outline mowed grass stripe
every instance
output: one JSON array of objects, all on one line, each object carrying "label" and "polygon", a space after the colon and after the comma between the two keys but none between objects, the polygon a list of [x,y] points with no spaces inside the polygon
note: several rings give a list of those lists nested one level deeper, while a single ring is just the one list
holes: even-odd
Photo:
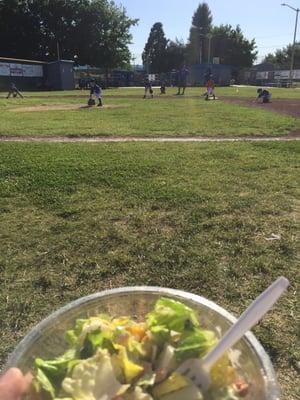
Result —
[{"label": "mowed grass stripe", "polygon": [[[284,392],[283,400],[297,399],[295,383],[299,358],[297,346],[297,290],[299,283],[296,237],[299,219],[299,199],[297,191],[299,180],[299,142],[271,143],[170,144],[144,143],[116,144],[54,144],[0,143],[0,226],[1,250],[0,257],[1,355],[2,361],[25,333],[44,317],[59,307],[74,299],[106,288],[128,285],[157,285],[177,288],[193,292],[209,298],[237,315],[267,286],[279,275],[286,275],[291,281],[291,290],[254,331],[272,358],[279,375]],[[282,236],[280,241],[266,241],[273,233]]]},{"label": "mowed grass stripe", "polygon": [[41,107],[57,105],[85,105],[85,99],[51,98],[43,100],[34,98],[8,100],[4,99],[0,101],[1,116],[0,135],[13,135],[24,136],[28,135],[55,136],[59,135],[84,136],[149,136],[153,137],[166,136],[172,137],[203,136],[215,137],[219,136],[282,135],[300,128],[300,120],[289,116],[260,109],[231,104],[222,101],[206,102],[202,99],[185,98],[160,100],[160,99],[147,100],[131,98],[123,99],[110,97],[104,99],[104,104],[117,108],[99,109],[100,108],[56,111],[20,112],[17,108],[32,107]]}]

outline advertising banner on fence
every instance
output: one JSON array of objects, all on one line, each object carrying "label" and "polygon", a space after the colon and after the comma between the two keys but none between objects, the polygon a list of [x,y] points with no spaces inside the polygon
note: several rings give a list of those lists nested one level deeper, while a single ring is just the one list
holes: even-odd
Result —
[{"label": "advertising banner on fence", "polygon": [[23,71],[23,76],[26,77],[43,77],[43,67],[40,65],[22,65]]},{"label": "advertising banner on fence", "polygon": [[0,63],[0,76],[10,76],[10,65],[6,63]]},{"label": "advertising banner on fence", "polygon": [[23,72],[22,65],[20,64],[10,64],[10,75],[13,76],[23,76]]},{"label": "advertising banner on fence", "polygon": [[[274,76],[275,80],[286,80],[290,79],[290,70],[282,70],[278,71],[275,71],[275,75]],[[300,70],[293,70],[292,75],[292,79],[300,79]]]},{"label": "advertising banner on fence", "polygon": [[0,76],[30,77],[43,77],[43,66],[41,65],[29,65],[25,64],[7,63],[0,63]]}]

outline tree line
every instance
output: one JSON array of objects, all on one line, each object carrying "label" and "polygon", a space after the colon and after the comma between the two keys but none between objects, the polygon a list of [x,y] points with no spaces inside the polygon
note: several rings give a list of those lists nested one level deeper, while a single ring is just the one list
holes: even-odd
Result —
[{"label": "tree line", "polygon": [[[125,67],[129,66],[131,58],[129,47],[132,40],[130,29],[138,23],[138,19],[129,18],[125,8],[109,0],[0,0],[0,55],[13,58],[37,59],[48,61],[56,60],[59,52],[61,58],[78,60],[79,64],[86,64],[107,68]],[[222,64],[229,64],[239,68],[252,66],[257,56],[255,40],[248,40],[244,35],[239,25],[235,27],[228,25],[213,26],[213,17],[208,3],[200,3],[193,16],[188,42],[179,39],[171,40],[167,39],[163,29],[163,25],[159,22],[153,25],[142,56],[144,65],[148,67],[150,73],[164,72],[180,68],[185,62],[189,65],[210,61],[217,56]],[[289,68],[291,61],[292,45],[267,55],[264,61],[274,64],[277,68]],[[300,69],[300,43],[297,44],[295,58],[295,67]]]},{"label": "tree line", "polygon": [[0,54],[7,57],[46,60],[52,61],[56,59],[59,52],[63,59],[77,59],[80,64],[88,64],[94,66],[100,66],[108,68],[120,67],[130,63],[131,57],[129,46],[132,39],[130,28],[137,24],[138,20],[130,18],[123,7],[109,0],[0,0]]},{"label": "tree line", "polygon": [[[292,56],[293,46],[291,45],[287,45],[289,46],[282,48],[284,49],[278,49],[273,53],[269,53],[265,58],[263,62],[265,63],[269,63],[274,65],[276,69],[286,69],[286,70],[290,69]],[[295,46],[295,51],[294,68],[296,69],[300,69],[300,42],[297,42]]]},{"label": "tree line", "polygon": [[157,73],[169,71],[174,68],[177,69],[185,63],[190,65],[211,62],[214,57],[218,57],[221,64],[228,64],[238,68],[252,66],[257,56],[255,39],[250,40],[246,39],[239,25],[234,28],[229,24],[217,26],[213,25],[213,15],[208,5],[205,1],[204,3],[200,3],[192,18],[192,25],[190,29],[189,39],[187,43],[177,39],[174,41],[167,39],[164,32],[162,23],[158,22],[154,24],[152,28],[142,56],[143,62],[148,68],[149,72]]}]

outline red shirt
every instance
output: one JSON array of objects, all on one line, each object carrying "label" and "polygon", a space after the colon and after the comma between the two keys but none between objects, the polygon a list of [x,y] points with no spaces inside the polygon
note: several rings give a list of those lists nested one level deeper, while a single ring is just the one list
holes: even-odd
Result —
[{"label": "red shirt", "polygon": [[207,88],[211,88],[214,89],[215,88],[215,84],[214,80],[210,79],[207,81]]}]

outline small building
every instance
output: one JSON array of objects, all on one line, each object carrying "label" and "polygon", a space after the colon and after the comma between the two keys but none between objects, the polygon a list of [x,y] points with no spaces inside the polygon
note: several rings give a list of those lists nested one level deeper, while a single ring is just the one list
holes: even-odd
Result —
[{"label": "small building", "polygon": [[67,60],[61,60],[57,61],[51,62],[46,65],[45,72],[45,85],[47,89],[52,90],[70,90],[75,89],[74,66],[74,62]]},{"label": "small building", "polygon": [[70,90],[75,88],[73,65],[73,61],[61,60],[49,63],[41,61],[18,59],[0,57],[0,91],[7,91],[13,82],[21,91],[48,90]]}]

